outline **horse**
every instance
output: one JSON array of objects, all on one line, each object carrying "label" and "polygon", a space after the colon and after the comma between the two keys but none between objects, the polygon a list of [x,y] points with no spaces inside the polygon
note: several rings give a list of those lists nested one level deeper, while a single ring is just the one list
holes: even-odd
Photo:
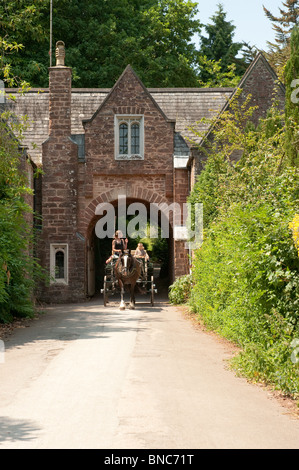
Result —
[{"label": "horse", "polygon": [[137,259],[131,254],[130,250],[123,250],[116,263],[114,270],[115,276],[118,282],[121,292],[121,296],[120,309],[123,310],[125,309],[124,295],[125,289],[125,285],[130,285],[130,308],[133,309],[135,308],[135,286],[137,281],[140,276],[141,270],[141,265]]}]

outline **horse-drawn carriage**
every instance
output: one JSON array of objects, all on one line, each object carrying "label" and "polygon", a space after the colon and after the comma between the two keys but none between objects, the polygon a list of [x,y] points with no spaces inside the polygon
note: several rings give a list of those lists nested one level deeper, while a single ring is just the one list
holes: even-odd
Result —
[{"label": "horse-drawn carriage", "polygon": [[138,258],[134,256],[134,252],[126,249],[119,257],[113,258],[106,264],[105,269],[103,287],[101,290],[103,297],[104,306],[106,306],[110,297],[118,293],[121,297],[120,310],[125,308],[124,296],[125,292],[125,287],[129,287],[130,297],[130,308],[135,308],[135,292],[142,295],[147,295],[152,306],[154,305],[154,294],[157,293],[154,282],[154,271],[152,263],[144,258]]}]

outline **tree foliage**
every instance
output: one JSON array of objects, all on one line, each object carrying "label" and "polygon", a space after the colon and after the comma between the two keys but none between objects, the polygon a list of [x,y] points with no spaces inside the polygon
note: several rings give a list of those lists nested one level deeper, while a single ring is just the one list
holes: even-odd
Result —
[{"label": "tree foliage", "polygon": [[[117,0],[113,2],[105,0],[62,0],[53,3],[53,48],[56,41],[62,39],[66,45],[66,64],[73,68],[73,84],[78,87],[111,87],[129,63],[147,86],[196,86],[196,75],[194,66],[195,56],[195,47],[191,40],[193,35],[199,31],[200,24],[196,17],[197,10],[196,3],[188,0]],[[24,36],[22,43],[24,47],[19,55],[20,59],[16,65],[16,72],[30,82],[32,86],[48,86],[49,46],[49,0],[39,3],[38,12],[38,20],[43,33],[35,39],[32,34]]]},{"label": "tree foliage", "polygon": [[290,40],[292,29],[299,24],[299,0],[287,0],[281,4],[285,8],[279,8],[280,15],[276,16],[264,6],[263,8],[266,15],[272,23],[275,34],[275,43],[268,41],[269,50],[265,53],[266,57],[276,72],[280,80],[284,83],[284,68],[290,56]]},{"label": "tree foliage", "polygon": [[254,110],[248,98],[246,103],[239,102],[237,94],[230,106],[213,125],[213,135],[209,147],[210,156],[190,196],[190,203],[203,202],[204,220],[204,239],[202,247],[196,251],[192,272],[192,285],[189,302],[192,309],[208,327],[215,330],[241,347],[243,352],[234,359],[234,366],[242,373],[256,380],[263,380],[296,397],[299,392],[298,366],[292,362],[292,345],[299,336],[299,263],[297,241],[295,237],[299,203],[299,184],[298,169],[285,158],[285,142],[286,138],[285,117],[274,105],[256,129],[250,122],[250,117]]},{"label": "tree foliage", "polygon": [[34,284],[33,280],[35,261],[32,255],[33,239],[32,226],[26,220],[26,214],[30,214],[32,210],[26,203],[24,197],[30,193],[25,173],[21,171],[20,164],[21,156],[17,140],[3,119],[0,123],[0,322],[11,320],[12,316],[32,315],[33,311],[32,295]]},{"label": "tree foliage", "polygon": [[198,82],[199,86],[206,88],[221,87],[236,87],[242,78],[238,75],[236,75],[236,65],[232,63],[232,64],[227,66],[227,68],[223,71],[222,64],[222,59],[217,60],[209,59],[205,56],[199,56],[198,61],[198,66],[200,70]]},{"label": "tree foliage", "polygon": [[[2,76],[9,86],[23,85],[28,77],[27,69],[31,69],[35,67],[37,63],[33,52],[29,58],[26,46],[32,44],[40,44],[42,40],[45,40],[45,32],[43,28],[42,18],[43,8],[43,0],[9,0],[0,3],[0,41],[1,59],[0,70]],[[22,53],[26,57],[26,61],[22,59]]]},{"label": "tree foliage", "polygon": [[218,9],[211,18],[212,22],[208,24],[204,27],[206,31],[206,35],[200,35],[201,43],[199,53],[199,77],[202,82],[208,82],[216,74],[212,67],[207,66],[202,60],[203,57],[208,61],[214,61],[219,67],[221,73],[228,73],[231,69],[232,63],[235,67],[237,76],[243,75],[246,68],[245,60],[237,58],[238,54],[242,50],[244,43],[234,42],[234,33],[236,28],[232,22],[226,20],[227,13],[225,12],[222,4],[218,4]]},{"label": "tree foliage", "polygon": [[[276,34],[276,42],[275,47],[278,44],[285,46],[288,41],[289,41],[292,29],[296,25],[298,25],[299,19],[299,4],[298,0],[287,0],[284,2],[282,2],[283,6],[287,9],[279,8],[280,12],[280,16],[276,16],[271,13],[264,5],[263,8],[266,15],[270,20],[273,24],[273,28]],[[273,45],[272,42],[268,44]]]},{"label": "tree foliage", "polygon": [[286,92],[286,107],[285,111],[286,115],[286,151],[290,162],[294,165],[299,165],[299,134],[298,130],[299,120],[299,99],[298,95],[299,83],[299,79],[298,75],[299,69],[299,27],[295,27],[292,32],[290,45],[291,53],[289,61],[287,63],[285,70]]},{"label": "tree foliage", "polygon": [[195,68],[196,52],[195,45],[191,42],[194,34],[200,31],[200,22],[195,18],[197,13],[197,3],[190,1],[162,0],[143,12],[143,22],[146,26],[142,32],[141,47],[137,53],[140,55],[140,51],[144,51],[144,55],[147,56],[145,67],[139,67],[139,73],[144,83],[148,86],[196,86],[197,82]]},{"label": "tree foliage", "polygon": [[[185,86],[235,86],[254,54],[251,48],[233,40],[235,26],[227,20],[222,4],[212,18],[213,23],[206,25],[207,36],[200,35],[200,50],[198,51],[194,43],[195,39],[200,33],[202,26],[198,18],[198,3],[191,0],[118,0],[111,2],[104,0],[62,0],[53,2],[53,19],[52,64],[56,64],[54,47],[57,40],[63,40],[66,45],[66,64],[73,69],[73,84],[77,87],[111,87],[129,63],[134,68],[147,87]],[[37,87],[48,87],[50,7],[50,0],[8,0],[2,8],[1,38],[10,38],[9,42],[18,49],[18,54],[11,55],[11,51],[6,51],[5,60],[12,74],[19,77]],[[243,58],[239,56],[242,48]]]},{"label": "tree foliage", "polygon": [[[39,268],[32,252],[34,242],[32,225],[27,216],[32,213],[32,208],[25,202],[25,198],[31,193],[28,183],[25,159],[20,148],[23,133],[26,127],[26,117],[15,116],[8,112],[3,111],[0,115],[0,322],[8,322],[15,316],[24,316],[32,315],[34,310],[33,297],[34,280]],[[20,51],[21,45],[19,41],[22,28],[33,34],[37,33],[35,22],[35,2],[9,2],[4,5],[0,4],[1,14],[1,31],[0,42],[1,46],[0,67],[0,72],[7,85],[12,86],[21,85],[20,93],[26,89],[26,84],[13,74],[13,65],[16,61],[16,53]],[[20,6],[19,14],[13,9]],[[2,33],[5,28],[5,35]]]}]

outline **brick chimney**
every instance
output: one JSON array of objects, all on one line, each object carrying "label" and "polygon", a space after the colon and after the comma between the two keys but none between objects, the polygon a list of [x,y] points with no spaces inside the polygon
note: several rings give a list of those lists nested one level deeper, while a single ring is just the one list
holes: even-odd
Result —
[{"label": "brick chimney", "polygon": [[42,187],[42,230],[40,244],[40,257],[48,271],[53,276],[57,269],[55,254],[58,250],[63,260],[63,268],[58,278],[52,280],[50,286],[43,286],[41,298],[46,301],[68,301],[84,294],[84,282],[80,280],[76,266],[76,262],[84,263],[84,244],[76,238],[77,224],[78,182],[78,146],[71,138],[71,68],[64,66],[64,43],[60,40],[56,45],[56,66],[49,68],[49,136],[42,146],[42,162],[43,166]]},{"label": "brick chimney", "polygon": [[65,66],[64,63],[65,50],[63,41],[58,41],[56,44],[56,67],[49,67],[49,135],[71,136],[71,77],[72,73],[71,68]]}]

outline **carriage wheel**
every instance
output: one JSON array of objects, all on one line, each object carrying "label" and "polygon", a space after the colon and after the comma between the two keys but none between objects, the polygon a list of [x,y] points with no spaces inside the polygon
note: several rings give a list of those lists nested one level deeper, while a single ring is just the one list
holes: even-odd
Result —
[{"label": "carriage wheel", "polygon": [[103,294],[103,300],[104,306],[106,306],[108,302],[107,285],[107,276],[104,277]]},{"label": "carriage wheel", "polygon": [[151,276],[151,295],[150,293],[151,297],[151,306],[154,306],[154,276]]}]

